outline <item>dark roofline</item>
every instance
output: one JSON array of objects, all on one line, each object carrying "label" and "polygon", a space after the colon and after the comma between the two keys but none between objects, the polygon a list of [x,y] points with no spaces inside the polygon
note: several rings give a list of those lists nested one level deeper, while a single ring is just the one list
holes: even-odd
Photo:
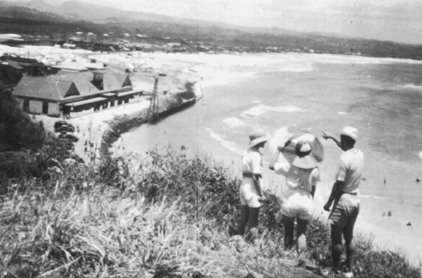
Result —
[{"label": "dark roofline", "polygon": [[36,59],[26,58],[21,57],[17,56],[9,56],[3,55],[5,56],[0,57],[0,60],[6,59],[9,60],[19,63],[25,63],[36,64],[36,65],[40,64]]}]

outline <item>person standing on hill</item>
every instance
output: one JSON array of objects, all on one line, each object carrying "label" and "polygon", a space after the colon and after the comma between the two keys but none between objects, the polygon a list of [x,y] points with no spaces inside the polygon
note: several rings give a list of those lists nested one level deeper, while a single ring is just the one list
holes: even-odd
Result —
[{"label": "person standing on hill", "polygon": [[292,248],[294,244],[294,222],[297,217],[297,250],[300,252],[307,250],[306,235],[307,225],[313,214],[313,198],[317,184],[320,179],[318,166],[323,158],[323,149],[321,144],[315,136],[309,133],[299,133],[291,137],[284,145],[284,147],[279,147],[275,160],[270,167],[276,173],[285,176],[288,189],[283,192],[281,203],[282,220],[285,232],[284,241],[284,245],[286,249]]},{"label": "person standing on hill", "polygon": [[347,258],[346,262],[347,272],[343,273],[344,277],[353,277],[353,268],[355,257],[355,245],[353,241],[353,232],[355,223],[360,210],[359,191],[359,185],[362,178],[362,174],[364,165],[364,154],[358,149],[354,147],[358,136],[358,129],[351,127],[344,127],[341,133],[340,140],[330,134],[323,132],[322,137],[325,139],[332,139],[343,151],[340,157],[340,165],[336,177],[336,181],[333,186],[329,199],[324,206],[324,210],[329,211],[334,201],[332,210],[329,217],[329,222],[331,226],[332,253],[334,270],[340,273],[340,259],[342,251],[342,236],[344,236]]},{"label": "person standing on hill", "polygon": [[265,200],[262,190],[262,180],[263,166],[262,155],[259,149],[264,147],[268,139],[267,134],[261,131],[253,132],[249,137],[250,139],[249,147],[244,150],[242,158],[242,169],[243,181],[239,191],[241,204],[241,216],[238,229],[238,234],[243,236],[246,231],[246,240],[253,242],[257,233],[258,220],[261,202]]}]

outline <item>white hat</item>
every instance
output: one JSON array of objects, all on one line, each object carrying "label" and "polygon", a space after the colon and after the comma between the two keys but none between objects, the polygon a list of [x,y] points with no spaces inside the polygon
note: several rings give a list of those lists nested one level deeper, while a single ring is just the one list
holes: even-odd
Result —
[{"label": "white hat", "polygon": [[288,141],[285,145],[283,150],[283,154],[288,162],[292,165],[299,168],[304,169],[312,169],[318,166],[322,162],[324,154],[323,146],[319,141],[313,134],[306,132],[300,132],[293,135]]},{"label": "white hat", "polygon": [[344,127],[341,133],[341,135],[344,135],[349,137],[355,140],[356,142],[358,135],[358,130],[356,128],[352,127]]},{"label": "white hat", "polygon": [[268,134],[262,131],[256,131],[249,135],[250,140],[249,147],[252,147],[257,145],[260,143],[268,141]]}]

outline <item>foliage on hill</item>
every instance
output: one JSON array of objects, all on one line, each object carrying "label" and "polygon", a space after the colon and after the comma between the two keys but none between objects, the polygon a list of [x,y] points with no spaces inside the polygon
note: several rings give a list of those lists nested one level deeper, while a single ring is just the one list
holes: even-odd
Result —
[{"label": "foliage on hill", "polygon": [[42,122],[33,122],[29,115],[22,111],[18,106],[16,101],[13,97],[10,90],[3,86],[0,81],[0,179],[3,178],[21,177],[26,175],[31,176],[39,176],[40,171],[46,168],[46,162],[43,158],[43,155],[35,155],[31,154],[42,149],[49,135],[45,130]]},{"label": "foliage on hill", "polygon": [[[310,34],[269,29],[250,29],[208,22],[201,22],[193,24],[193,21],[148,14],[134,18],[136,13],[132,13],[128,18],[121,16],[114,10],[107,8],[105,14],[114,13],[118,15],[95,21],[96,17],[80,16],[85,13],[69,17],[60,14],[11,5],[0,2],[0,33],[14,33],[36,35],[48,35],[52,37],[64,39],[75,34],[76,31],[91,32],[98,34],[108,33],[111,39],[121,39],[124,33],[137,34],[141,33],[150,37],[149,42],[164,42],[159,38],[170,37],[175,40],[185,40],[192,41],[192,50],[196,49],[196,44],[201,42],[211,44],[217,47],[241,47],[251,51],[262,51],[262,47],[275,47],[284,51],[308,52],[310,51],[322,53],[347,54],[358,54],[366,56],[422,59],[422,47],[418,45],[404,44],[386,41],[354,38],[340,38],[332,36]],[[84,4],[80,1],[76,7],[72,6],[68,10],[76,9],[76,11],[84,10]],[[91,6],[86,6],[85,11],[91,11]],[[126,14],[123,10],[119,14]]]},{"label": "foliage on hill", "polygon": [[19,108],[16,100],[12,97],[11,90],[7,90],[0,82],[0,150],[6,149],[17,150],[21,149],[36,150],[41,148],[45,142],[46,138],[46,132],[42,122],[33,122],[29,116]]},{"label": "foliage on hill", "polygon": [[[328,228],[317,220],[313,222],[308,233],[310,252],[298,256],[295,251],[284,251],[277,200],[269,195],[269,201],[264,207],[260,221],[261,234],[255,244],[247,244],[240,236],[231,236],[238,214],[237,190],[240,181],[232,178],[230,171],[201,158],[187,158],[185,153],[168,150],[159,153],[152,151],[143,159],[132,157],[112,159],[97,170],[87,166],[79,165],[68,167],[63,175],[52,175],[50,180],[30,180],[6,184],[7,192],[1,196],[3,200],[0,209],[0,268],[5,277],[207,277],[246,277],[248,273],[256,277],[320,277],[320,268],[331,263]],[[420,277],[420,269],[410,267],[401,255],[394,253],[374,250],[368,240],[359,239],[356,277]],[[106,172],[110,175],[99,174]]]}]

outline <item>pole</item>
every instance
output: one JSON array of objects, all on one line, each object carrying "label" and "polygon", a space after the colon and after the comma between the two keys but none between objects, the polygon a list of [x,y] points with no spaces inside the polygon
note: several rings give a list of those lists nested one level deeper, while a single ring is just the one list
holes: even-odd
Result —
[{"label": "pole", "polygon": [[88,141],[89,147],[89,156],[92,161],[91,157],[92,155],[91,142],[91,138],[92,122],[92,118],[90,115],[90,119],[89,132],[89,143]]}]

